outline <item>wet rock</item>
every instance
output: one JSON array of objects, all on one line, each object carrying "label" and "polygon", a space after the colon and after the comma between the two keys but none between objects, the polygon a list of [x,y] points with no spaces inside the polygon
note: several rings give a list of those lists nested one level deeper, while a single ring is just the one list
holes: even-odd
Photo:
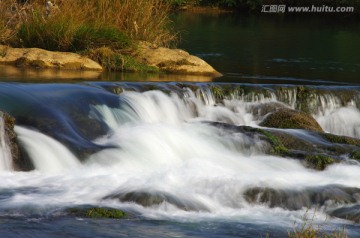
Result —
[{"label": "wet rock", "polygon": [[13,169],[15,170],[28,171],[33,169],[34,168],[31,162],[31,161],[24,150],[19,146],[17,140],[17,136],[14,130],[15,122],[15,118],[6,113],[0,111],[0,117],[2,117],[5,125],[5,138],[6,142],[9,146],[11,153],[13,165]]},{"label": "wet rock", "polygon": [[360,223],[360,205],[350,205],[352,206],[347,206],[335,209],[329,212],[330,215],[336,217],[344,219],[354,221],[352,222]]},{"label": "wet rock", "polygon": [[282,108],[272,113],[265,118],[260,124],[260,126],[276,128],[291,129],[303,129],[312,131],[323,132],[322,128],[320,126],[315,119],[311,116],[303,112],[289,109]]},{"label": "wet rock", "polygon": [[145,207],[156,206],[161,204],[165,202],[177,207],[180,209],[187,211],[208,211],[208,209],[203,205],[197,202],[191,201],[184,198],[180,198],[166,192],[158,191],[132,191],[128,192],[122,192],[113,194],[105,197],[104,199],[117,199],[123,202],[130,202],[135,203],[141,205]]},{"label": "wet rock", "polygon": [[360,201],[360,188],[344,187],[340,185],[329,185],[321,187],[312,187],[301,189],[278,189],[263,187],[257,187],[249,189],[244,193],[244,197],[248,203],[266,203],[270,208],[279,207],[290,210],[299,210],[303,208],[318,208],[324,206],[330,206],[342,204],[353,204]]},{"label": "wet rock", "polygon": [[56,52],[35,48],[12,48],[4,45],[0,45],[0,64],[14,65],[22,67],[47,68],[61,69],[76,70],[86,70],[101,71],[102,67],[94,61],[86,57],[80,56],[79,54],[67,52]]},{"label": "wet rock", "polygon": [[[353,144],[343,144],[335,143],[325,140],[324,135],[325,133],[321,133],[310,131],[303,131],[300,133],[292,133],[291,131],[266,128],[255,128],[247,126],[237,126],[229,124],[216,122],[206,122],[209,124],[226,131],[227,134],[236,133],[241,133],[251,140],[263,143],[262,152],[268,154],[289,158],[301,160],[305,167],[320,170],[324,170],[329,165],[340,162],[345,158],[348,157],[355,159],[357,154],[356,151],[360,151],[360,147]],[[347,138],[339,137],[345,140],[341,142],[355,142]]]},{"label": "wet rock", "polygon": [[139,61],[145,64],[156,67],[163,71],[171,73],[183,74],[204,75],[218,77],[222,75],[203,60],[195,56],[191,55],[187,52],[179,49],[171,49],[163,47],[153,47],[150,43],[146,42],[140,42],[138,52],[135,56]]}]

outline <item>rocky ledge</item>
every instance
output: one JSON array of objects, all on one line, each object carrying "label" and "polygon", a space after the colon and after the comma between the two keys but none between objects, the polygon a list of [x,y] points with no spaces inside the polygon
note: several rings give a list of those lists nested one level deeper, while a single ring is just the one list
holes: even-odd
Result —
[{"label": "rocky ledge", "polygon": [[170,73],[182,74],[195,75],[202,75],[207,76],[218,77],[222,75],[206,62],[198,57],[191,55],[187,52],[183,50],[179,49],[169,49],[169,48],[153,46],[151,43],[145,42],[140,42],[138,52],[135,56],[141,63],[159,68],[160,71],[164,71]]},{"label": "rocky ledge", "polygon": [[49,51],[37,48],[13,48],[6,46],[0,45],[0,64],[16,65],[22,67],[49,68],[61,69],[80,70],[88,70],[101,71],[102,67],[94,61],[86,57],[80,56],[79,54],[68,52],[57,52]]}]

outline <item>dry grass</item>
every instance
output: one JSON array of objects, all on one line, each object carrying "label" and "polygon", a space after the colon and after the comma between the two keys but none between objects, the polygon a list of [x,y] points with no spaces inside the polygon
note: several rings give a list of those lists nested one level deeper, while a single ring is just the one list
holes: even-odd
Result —
[{"label": "dry grass", "polygon": [[105,46],[115,49],[120,49],[129,47],[129,41],[144,40],[160,45],[166,45],[175,40],[175,35],[171,32],[170,23],[168,16],[170,10],[170,4],[162,0],[76,0],[56,1],[58,9],[51,12],[50,16],[46,16],[45,11],[45,5],[43,0],[32,0],[31,3],[20,4],[15,0],[0,0],[0,29],[1,37],[0,41],[12,45],[27,47],[39,47],[44,49],[65,51],[69,50],[76,51]]},{"label": "dry grass", "polygon": [[303,223],[298,226],[294,223],[293,230],[288,232],[288,237],[291,238],[348,238],[347,233],[345,227],[343,229],[339,230],[335,229],[334,231],[326,231],[324,225],[315,225],[313,222],[314,217],[313,217],[309,219],[308,217],[308,213],[306,213],[303,218]]}]

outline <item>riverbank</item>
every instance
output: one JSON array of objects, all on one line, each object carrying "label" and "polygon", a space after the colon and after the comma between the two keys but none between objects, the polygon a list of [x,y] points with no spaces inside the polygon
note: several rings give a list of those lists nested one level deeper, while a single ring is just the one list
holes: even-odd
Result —
[{"label": "riverbank", "polygon": [[153,47],[152,44],[145,42],[140,42],[137,51],[131,55],[125,56],[117,54],[109,48],[104,47],[92,51],[90,57],[82,56],[78,54],[70,52],[57,52],[49,51],[37,48],[16,48],[0,45],[0,64],[17,66],[18,67],[28,67],[40,69],[86,70],[94,71],[113,70],[136,72],[166,73],[192,75],[197,75],[215,77],[221,76],[221,74],[203,60],[182,50],[176,49],[171,49],[163,47]]},{"label": "riverbank", "polygon": [[212,76],[216,77],[222,75],[200,58],[191,55],[183,50],[168,48],[176,39],[176,33],[171,29],[169,16],[171,5],[160,0],[142,1],[115,1],[111,2],[105,1],[89,1],[82,3],[75,1],[60,2],[56,5],[50,2],[45,5],[40,1],[27,1],[20,3],[14,0],[0,1],[0,44],[0,63],[24,67],[85,70],[99,71],[103,70],[129,72],[164,73],[169,73]]}]

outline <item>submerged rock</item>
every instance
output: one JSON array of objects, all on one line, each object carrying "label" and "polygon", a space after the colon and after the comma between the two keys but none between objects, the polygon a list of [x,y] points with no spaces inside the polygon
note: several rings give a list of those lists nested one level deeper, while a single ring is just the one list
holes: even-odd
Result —
[{"label": "submerged rock", "polygon": [[344,219],[354,221],[352,222],[360,223],[360,205],[350,205],[352,206],[347,206],[335,209],[329,212],[330,215],[336,217]]},{"label": "submerged rock", "polygon": [[57,52],[49,51],[37,48],[12,48],[4,45],[0,45],[0,64],[14,65],[19,66],[28,66],[38,68],[51,68],[58,69],[81,70],[88,70],[101,71],[102,67],[94,61],[88,58],[75,53],[67,52]]},{"label": "submerged rock", "polygon": [[291,129],[303,129],[312,131],[323,132],[322,128],[320,126],[316,120],[311,116],[306,113],[303,112],[290,109],[289,109],[282,108],[272,113],[263,120],[260,124],[261,126],[268,127],[276,128]]},{"label": "submerged rock", "polygon": [[153,47],[150,43],[146,42],[140,42],[138,52],[135,57],[141,62],[148,65],[156,67],[163,71],[171,73],[184,74],[203,75],[217,77],[222,75],[211,66],[203,60],[195,56],[191,55],[187,52],[179,49],[171,49],[163,47]]},{"label": "submerged rock", "polygon": [[[301,160],[305,167],[317,170],[324,170],[329,165],[340,162],[346,158],[356,159],[358,155],[357,151],[360,151],[360,147],[357,144],[357,139],[329,134],[310,131],[299,131],[301,132],[266,128],[255,128],[247,126],[237,126],[225,123],[211,122],[206,123],[226,131],[226,133],[240,133],[253,141],[261,142],[262,146],[261,153],[279,156],[286,158],[296,159]],[[331,137],[338,138],[337,143],[334,143],[326,139],[326,137]]]},{"label": "submerged rock", "polygon": [[248,203],[266,203],[270,208],[279,207],[290,210],[299,210],[303,208],[318,208],[324,206],[330,206],[342,204],[353,204],[359,202],[360,188],[346,187],[339,185],[328,185],[321,187],[312,187],[301,189],[279,189],[263,187],[257,187],[249,189],[244,193],[244,197]]},{"label": "submerged rock", "polygon": [[120,219],[126,217],[126,213],[118,209],[103,207],[78,207],[76,208],[70,208],[66,210],[66,213],[77,217],[88,218],[94,218],[96,219],[101,218],[116,219]]},{"label": "submerged rock", "polygon": [[156,206],[166,202],[167,203],[172,205],[182,210],[189,211],[209,211],[204,205],[199,203],[195,201],[191,201],[185,198],[180,198],[166,192],[158,191],[131,191],[129,192],[122,192],[113,194],[105,197],[104,199],[117,199],[123,202],[130,202],[135,203],[141,205],[145,207]]}]

